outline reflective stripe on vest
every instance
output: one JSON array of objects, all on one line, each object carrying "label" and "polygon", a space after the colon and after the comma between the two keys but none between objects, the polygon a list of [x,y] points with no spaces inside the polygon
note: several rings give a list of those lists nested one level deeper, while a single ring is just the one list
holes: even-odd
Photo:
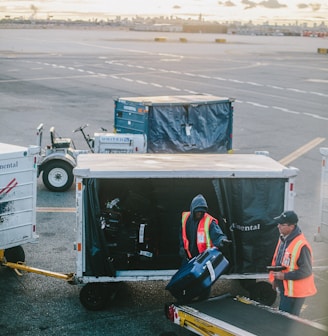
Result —
[{"label": "reflective stripe on vest", "polygon": [[[205,252],[204,251],[208,248],[213,247],[210,237],[209,229],[210,225],[213,220],[217,223],[217,220],[209,214],[205,213],[203,217],[200,221],[198,226],[196,244],[197,242],[197,246],[199,253]],[[193,257],[192,256],[189,249],[189,242],[187,237],[186,228],[186,224],[188,219],[190,215],[190,212],[183,212],[182,217],[182,236],[184,247],[189,258]],[[204,239],[201,238],[205,238],[204,242]]]},{"label": "reflective stripe on vest", "polygon": [[[281,265],[287,268],[281,272],[286,273],[296,270],[299,268],[297,264],[303,246],[306,246],[309,250],[312,257],[312,251],[311,247],[308,243],[303,234],[301,234],[295,238],[286,249],[283,256]],[[303,279],[295,280],[283,280],[284,292],[284,296],[295,297],[306,297],[314,295],[317,291],[315,286],[313,273],[311,275]],[[272,266],[275,266],[276,262],[277,255],[281,241],[278,242],[273,258],[272,262]],[[274,280],[273,272],[270,272],[269,278],[272,283]]]},{"label": "reflective stripe on vest", "polygon": [[182,215],[182,236],[184,248],[189,258],[191,258],[192,257],[190,252],[189,249],[189,242],[187,238],[186,229],[186,223],[188,218],[190,214],[190,212],[183,212]]},{"label": "reflective stripe on vest", "polygon": [[[300,239],[295,245],[292,251],[291,252],[290,264],[289,269],[288,271],[292,271],[298,268],[297,265],[297,261],[300,254],[300,247],[303,243],[302,239],[301,241]],[[292,280],[288,280],[288,296],[293,297],[294,295],[294,281]]]},{"label": "reflective stripe on vest", "polygon": [[204,225],[204,230],[206,237],[206,248],[210,248],[212,246],[209,232],[209,227],[212,221],[212,217],[210,216],[206,216],[206,217]]}]

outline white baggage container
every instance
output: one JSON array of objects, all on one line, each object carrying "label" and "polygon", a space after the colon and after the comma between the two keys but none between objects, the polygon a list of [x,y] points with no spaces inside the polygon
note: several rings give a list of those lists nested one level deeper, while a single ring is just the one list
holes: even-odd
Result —
[{"label": "white baggage container", "polygon": [[37,183],[37,157],[39,150],[38,146],[23,147],[2,143],[0,143],[0,250],[4,250],[15,247],[28,243],[36,241],[38,237],[36,233],[36,189]]},{"label": "white baggage container", "polygon": [[222,216],[220,222],[223,230],[233,242],[230,253],[227,257],[232,268],[226,277],[236,279],[252,279],[267,278],[266,266],[271,264],[272,257],[279,233],[273,218],[285,210],[292,210],[294,206],[295,189],[294,184],[299,169],[285,166],[265,155],[247,154],[121,154],[82,154],[78,156],[77,167],[73,170],[76,179],[77,235],[76,247],[77,253],[75,280],[84,285],[80,293],[80,299],[83,305],[90,309],[100,309],[105,303],[109,283],[124,281],[169,280],[180,266],[179,247],[179,232],[181,225],[181,212],[189,209],[192,198],[200,193],[204,195],[209,206],[209,213],[215,217]]}]

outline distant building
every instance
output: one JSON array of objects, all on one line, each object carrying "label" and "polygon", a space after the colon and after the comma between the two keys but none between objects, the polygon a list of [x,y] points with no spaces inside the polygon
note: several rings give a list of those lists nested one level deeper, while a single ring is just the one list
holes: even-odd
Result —
[{"label": "distant building", "polygon": [[167,32],[182,32],[182,26],[180,25],[176,25],[168,24],[162,23],[164,24],[136,24],[131,27],[130,30],[139,31],[148,31]]},{"label": "distant building", "polygon": [[209,33],[226,34],[229,28],[225,25],[213,23],[214,24],[208,23],[188,23],[182,25],[183,31],[183,32],[190,33]]}]

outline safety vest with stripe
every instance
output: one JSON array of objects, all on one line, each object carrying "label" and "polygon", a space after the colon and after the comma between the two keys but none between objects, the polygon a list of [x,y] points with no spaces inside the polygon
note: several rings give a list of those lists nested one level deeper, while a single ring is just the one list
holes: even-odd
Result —
[{"label": "safety vest with stripe", "polygon": [[[281,265],[287,268],[281,272],[287,273],[299,269],[297,263],[303,246],[307,246],[310,251],[312,258],[312,250],[310,246],[306,240],[304,235],[300,234],[299,236],[295,237],[286,249],[282,259]],[[311,275],[303,279],[295,280],[283,280],[284,291],[284,295],[290,297],[298,297],[302,298],[314,295],[317,291],[314,282],[314,277],[312,273]],[[273,259],[272,264],[274,267],[277,256],[280,244],[284,242],[280,241],[277,245]],[[269,277],[271,282],[275,281],[274,280],[273,272],[270,273]]]},{"label": "safety vest with stripe", "polygon": [[[205,213],[198,225],[197,234],[197,246],[199,253],[200,253],[204,252],[207,248],[213,247],[213,245],[210,238],[209,229],[210,225],[214,220],[217,224],[218,223],[217,219],[206,213]],[[190,212],[183,212],[182,215],[182,236],[184,247],[185,250],[189,258],[192,258],[191,251],[190,253],[189,246],[189,241],[187,237],[186,228],[186,224],[188,219],[190,215]]]}]

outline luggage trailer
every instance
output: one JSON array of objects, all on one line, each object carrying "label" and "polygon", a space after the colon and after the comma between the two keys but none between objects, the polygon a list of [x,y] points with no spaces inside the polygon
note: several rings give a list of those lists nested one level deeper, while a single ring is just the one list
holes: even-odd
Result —
[{"label": "luggage trailer", "polygon": [[[173,254],[174,263],[167,264],[161,268],[147,267],[151,260],[146,262],[141,269],[121,269],[117,268],[105,274],[99,274],[85,270],[88,265],[86,243],[86,229],[90,227],[86,213],[86,206],[82,196],[87,195],[83,192],[89,179],[99,180],[106,187],[105,191],[115,191],[115,193],[123,187],[130,187],[129,183],[135,179],[139,179],[143,182],[150,179],[154,183],[162,180],[161,186],[166,190],[165,194],[160,193],[161,201],[168,200],[170,204],[186,199],[188,203],[192,196],[206,183],[208,189],[214,189],[211,182],[213,178],[229,179],[237,179],[241,181],[245,179],[266,180],[274,177],[281,181],[282,197],[278,199],[279,206],[286,208],[292,208],[294,195],[293,185],[297,172],[297,168],[287,168],[268,157],[261,155],[200,154],[182,155],[175,154],[171,155],[132,154],[128,155],[113,154],[108,156],[104,154],[81,154],[75,173],[77,180],[76,190],[77,194],[76,202],[77,210],[77,240],[75,247],[77,253],[76,272],[67,274],[54,272],[25,265],[23,259],[11,260],[6,257],[5,248],[0,245],[0,265],[14,269],[19,274],[23,271],[52,277],[66,281],[70,284],[84,285],[80,292],[80,301],[87,309],[98,310],[104,308],[111,290],[111,283],[127,281],[169,281],[177,269],[176,261],[179,255]],[[234,273],[222,276],[221,279],[250,279],[255,281],[261,279],[267,279],[268,273],[253,272],[248,274],[244,273]],[[172,236],[176,241],[177,234],[172,235],[169,230],[164,237],[163,243],[170,248]],[[215,162],[214,166],[204,168],[202,159]],[[174,186],[175,193],[184,191],[178,198],[170,198],[171,191]],[[183,189],[190,185],[192,189],[187,196]],[[266,288],[260,287],[260,292],[266,296]],[[111,185],[116,181],[120,182],[115,189]],[[269,285],[266,281],[256,283]],[[183,207],[178,204],[177,209],[181,210]],[[178,216],[174,223],[179,223]],[[33,209],[35,214],[35,197]],[[213,203],[216,198],[212,195]],[[274,185],[278,185],[276,179]]]},{"label": "luggage trailer", "polygon": [[[111,292],[116,290],[115,282],[157,281],[169,281],[179,268],[178,243],[178,230],[181,219],[181,209],[188,207],[193,196],[200,192],[208,195],[208,200],[214,208],[217,204],[217,189],[221,189],[215,182],[231,184],[234,180],[238,189],[251,185],[264,182],[263,187],[270,186],[270,191],[257,200],[261,203],[267,197],[277,196],[274,203],[271,199],[264,202],[275,207],[266,217],[270,220],[284,209],[293,209],[294,184],[298,169],[285,167],[268,156],[255,154],[131,154],[127,155],[81,154],[78,158],[78,164],[74,171],[76,179],[76,226],[77,236],[76,247],[77,255],[75,281],[81,285],[80,300],[85,307],[91,310],[98,310],[104,307]],[[147,197],[156,203],[158,211],[162,211],[161,221],[156,220],[155,224],[159,230],[159,252],[142,247],[132,256],[140,263],[135,266],[132,259],[131,268],[128,260],[125,264],[115,264],[115,254],[104,254],[111,241],[104,241],[97,216],[93,214],[99,205],[116,198],[124,198],[132,188],[134,193],[141,191],[145,193],[149,192],[150,186],[153,188]],[[220,279],[239,279],[252,284],[252,292],[251,299],[258,301],[257,298],[272,300],[272,286],[266,281],[268,277],[265,266],[269,264],[272,256],[263,262],[263,271],[242,272],[238,271],[223,275]],[[148,225],[141,225],[136,238],[138,247],[141,242],[140,238],[143,227],[147,231]],[[134,205],[138,198],[136,197],[124,204]],[[269,235],[273,246],[276,242],[276,237]],[[243,232],[241,227],[237,222],[235,230]],[[267,305],[273,304],[261,300],[260,302]],[[260,209],[267,209],[263,204]],[[233,193],[236,197],[241,193]],[[277,229],[274,224],[271,229]],[[211,161],[210,165],[203,164]],[[92,230],[98,227],[98,231]],[[277,193],[272,191],[278,189]]]},{"label": "luggage trailer", "polygon": [[327,327],[318,323],[303,319],[293,315],[263,305],[244,297],[234,297],[229,294],[226,294],[204,301],[195,302],[187,305],[181,305],[177,303],[165,304],[165,315],[171,322],[191,331],[197,335],[208,336],[220,335],[221,336],[247,336],[262,335],[271,336],[282,335],[297,336],[301,335],[322,336],[327,335],[328,329]]},{"label": "luggage trailer", "polygon": [[24,264],[25,258],[25,253],[22,245],[29,243],[37,243],[39,237],[36,232],[36,209],[37,187],[37,161],[40,150],[40,146],[31,146],[25,147],[3,143],[0,143],[0,265],[14,269],[18,275],[23,271],[31,272],[54,277],[68,281],[73,280],[73,274],[62,274],[31,267]]},{"label": "luggage trailer", "polygon": [[[219,178],[236,179],[245,178],[266,179],[270,177],[281,179],[286,193],[279,202],[286,208],[292,208],[294,195],[293,187],[294,179],[297,174],[297,168],[286,168],[268,157],[261,155],[223,155],[209,154],[196,157],[198,154],[186,155],[153,155],[149,154],[127,155],[113,154],[109,156],[102,154],[81,154],[81,159],[75,173],[77,178],[76,190],[77,194],[77,240],[75,247],[77,254],[77,265],[76,272],[67,274],[49,271],[25,265],[22,259],[10,260],[6,257],[4,249],[0,245],[0,265],[14,269],[19,274],[23,271],[52,277],[66,281],[70,284],[84,285],[80,292],[80,301],[87,308],[91,310],[98,310],[104,308],[111,290],[110,284],[125,281],[169,281],[178,268],[173,263],[157,269],[144,267],[140,269],[114,269],[112,273],[103,274],[89,273],[84,270],[87,264],[86,253],[86,238],[85,231],[88,225],[83,198],[84,182],[91,178],[102,181],[103,185],[108,180],[111,186],[115,180],[136,179],[157,181],[163,180],[165,185],[167,181],[176,185],[179,180],[182,187],[189,185],[192,178],[192,184],[203,185],[204,178]],[[241,273],[234,273],[222,276],[221,279],[235,279],[256,280],[269,278],[267,273],[253,272],[249,274]],[[204,168],[201,159],[206,158],[210,161],[215,162],[215,166],[210,168]],[[262,284],[269,285],[266,281],[258,282],[261,294],[267,295],[267,288],[262,288]],[[172,235],[166,234],[164,242],[167,246],[167,241]],[[195,193],[193,188],[187,198]],[[168,193],[170,194],[171,183],[169,184]],[[174,260],[178,259],[178,255],[174,255]],[[185,192],[182,199],[186,199]],[[163,198],[168,199],[166,193]]]}]

